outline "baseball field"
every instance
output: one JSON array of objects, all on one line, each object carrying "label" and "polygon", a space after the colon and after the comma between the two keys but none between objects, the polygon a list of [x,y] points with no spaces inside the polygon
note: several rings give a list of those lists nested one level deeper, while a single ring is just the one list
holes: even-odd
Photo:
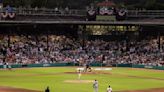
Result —
[{"label": "baseball field", "polygon": [[[51,92],[92,92],[94,91],[92,85],[94,80],[97,79],[99,83],[99,92],[106,92],[106,89],[110,84],[114,92],[164,92],[164,71],[158,70],[141,69],[133,68],[112,68],[112,70],[93,70],[92,72],[82,73],[81,79],[79,81],[78,78],[77,70],[76,72],[77,67],[51,67],[49,68],[22,68],[9,70],[1,69],[0,72],[0,92],[44,92],[45,88],[49,86]],[[99,67],[95,67],[93,69],[97,68]]]}]

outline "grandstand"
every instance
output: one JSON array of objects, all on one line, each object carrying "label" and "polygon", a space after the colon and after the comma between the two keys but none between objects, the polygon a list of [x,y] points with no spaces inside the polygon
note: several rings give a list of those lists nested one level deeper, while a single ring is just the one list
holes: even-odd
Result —
[{"label": "grandstand", "polygon": [[[162,43],[163,45],[163,31],[164,21],[163,23],[164,11],[162,10],[128,10],[124,8],[120,7],[116,7],[116,4],[110,1],[102,1],[104,2],[97,3],[96,7],[90,6],[87,10],[67,9],[63,10],[43,8],[16,8],[9,6],[9,5],[1,9],[1,14],[0,29],[1,37],[1,43],[2,41],[1,47],[2,51],[6,52],[6,54],[2,54],[2,58],[1,62],[5,62],[8,55],[8,50],[20,42],[23,44],[28,43],[28,45],[35,43],[41,39],[45,40],[40,42],[40,45],[43,45],[45,50],[44,54],[51,49],[48,43],[53,43],[51,39],[55,39],[65,36],[64,40],[68,38],[71,43],[67,43],[71,46],[61,48],[58,47],[58,51],[63,49],[70,50],[77,50],[81,48],[83,52],[88,52],[87,47],[87,43],[90,43],[91,40],[95,41],[99,40],[106,41],[106,43],[113,41],[125,41],[125,46],[127,49],[126,53],[129,53],[129,49],[134,49],[134,47],[131,47],[131,43],[136,43],[141,42],[146,39],[148,42],[148,38],[151,42],[152,39],[156,40],[156,46],[155,51],[157,48],[159,52],[163,48]],[[45,54],[47,59],[53,55],[49,54]],[[72,56],[68,56],[69,59],[73,60],[76,59]],[[28,42],[28,38],[30,40],[34,39],[34,42]],[[101,16],[106,19],[96,19]],[[116,18],[116,20],[110,19],[108,20],[109,17]],[[40,49],[37,45],[33,47]],[[102,50],[109,51],[108,49],[104,49]],[[13,58],[16,58],[16,54],[15,54]],[[58,43],[60,44],[66,46],[62,43]],[[36,51],[35,54],[40,52]],[[22,42],[24,38],[25,42]],[[28,59],[32,56],[30,56],[26,59]],[[37,55],[35,58],[39,58]],[[38,59],[36,63],[39,63]],[[123,49],[122,47],[118,50]],[[19,52],[12,52],[15,53]],[[41,36],[41,38],[38,37]],[[101,55],[104,56],[104,54]]]}]

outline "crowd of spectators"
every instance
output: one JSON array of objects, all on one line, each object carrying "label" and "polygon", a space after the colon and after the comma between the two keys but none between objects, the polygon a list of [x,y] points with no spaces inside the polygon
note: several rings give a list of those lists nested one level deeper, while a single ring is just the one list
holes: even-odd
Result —
[{"label": "crowd of spectators", "polygon": [[92,40],[93,41],[86,40],[85,42],[69,37],[63,36],[49,35],[48,37],[43,35],[37,36],[25,36],[21,35],[23,36],[11,36],[9,41],[9,36],[2,36],[0,39],[0,64],[3,64],[3,62],[8,62],[14,64],[37,64],[44,63],[42,64],[53,63],[72,63],[70,62],[82,64],[85,63],[104,63],[108,65],[113,64],[130,64],[128,63],[136,64],[151,65],[160,66],[164,65],[164,54],[163,49],[164,51],[164,45],[162,44],[161,43],[162,47],[159,51],[158,45],[158,41],[156,39],[142,40],[137,42],[135,41],[131,41],[127,43],[126,41],[114,41]]}]

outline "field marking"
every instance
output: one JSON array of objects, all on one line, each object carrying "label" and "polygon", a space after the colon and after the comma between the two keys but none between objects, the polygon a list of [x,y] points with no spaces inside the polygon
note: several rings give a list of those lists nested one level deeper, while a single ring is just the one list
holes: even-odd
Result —
[{"label": "field marking", "polygon": [[100,70],[101,72],[101,70],[105,71],[108,70],[112,70],[112,68],[94,68],[94,70]]},{"label": "field marking", "polygon": [[76,71],[84,71],[86,69],[84,68],[76,68]]},{"label": "field marking", "polygon": [[[112,68],[91,68],[94,70],[112,70]],[[79,70],[84,71],[86,69],[84,68],[76,68],[77,72]]]}]

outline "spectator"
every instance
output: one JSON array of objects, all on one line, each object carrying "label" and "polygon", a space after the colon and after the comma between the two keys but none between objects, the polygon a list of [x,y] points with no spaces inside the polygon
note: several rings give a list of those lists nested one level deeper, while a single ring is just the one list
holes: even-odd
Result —
[{"label": "spectator", "polygon": [[50,92],[49,88],[48,86],[45,90],[45,92]]},{"label": "spectator", "polygon": [[13,13],[13,8],[9,5],[6,6],[6,11],[9,13]]}]

